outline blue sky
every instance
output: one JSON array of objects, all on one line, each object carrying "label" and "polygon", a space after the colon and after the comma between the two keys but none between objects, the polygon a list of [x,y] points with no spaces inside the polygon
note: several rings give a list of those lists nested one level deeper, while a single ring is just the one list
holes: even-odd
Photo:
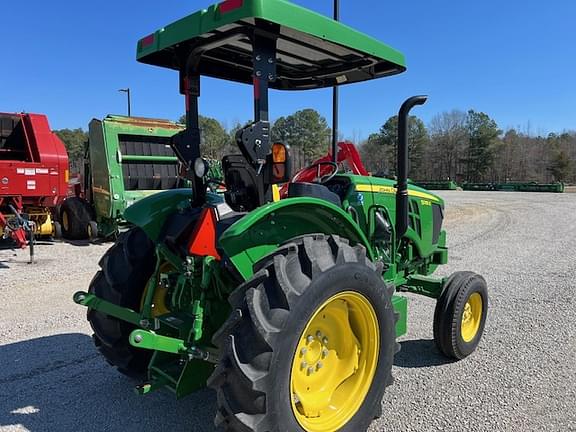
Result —
[{"label": "blue sky", "polygon": [[[534,134],[576,128],[576,2],[569,0],[521,0],[471,2],[459,0],[398,2],[341,0],[342,21],[389,44],[407,55],[408,72],[398,76],[344,87],[341,91],[341,131],[349,138],[365,138],[396,112],[404,97],[423,93],[431,95],[428,104],[414,112],[427,122],[437,113],[454,109],[486,111],[502,128],[519,127]],[[209,5],[211,1],[110,1],[89,2],[65,0],[54,1],[4,1],[0,13],[0,111],[23,111],[47,113],[53,128],[86,128],[91,118],[113,113],[125,114],[125,96],[116,90],[128,86],[133,90],[133,115],[177,119],[182,112],[184,103],[178,92],[177,73],[137,63],[134,58],[137,39],[179,18]],[[220,119],[227,127],[252,117],[251,87],[204,78],[200,105],[202,114]],[[271,117],[276,118],[302,108],[313,107],[330,119],[331,97],[329,89],[309,92],[274,92],[271,101]],[[331,14],[332,1],[297,0],[300,4],[325,14]]]}]

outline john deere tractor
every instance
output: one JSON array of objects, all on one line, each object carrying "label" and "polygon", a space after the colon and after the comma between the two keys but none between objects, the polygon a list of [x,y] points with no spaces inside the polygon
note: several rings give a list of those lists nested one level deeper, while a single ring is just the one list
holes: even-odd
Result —
[{"label": "john deere tractor", "polygon": [[[279,200],[274,186],[289,181],[290,155],[287,145],[271,141],[268,102],[269,89],[302,90],[340,86],[397,74],[406,70],[403,54],[338,22],[282,0],[229,0],[184,18],[138,41],[138,61],[179,71],[179,87],[186,100],[187,128],[173,137],[170,144],[184,167],[192,187],[165,191],[138,201],[124,211],[124,218],[133,225],[104,256],[87,292],[75,293],[74,301],[87,307],[96,347],[106,359],[122,373],[138,378],[137,392],[143,394],[167,387],[179,398],[206,386],[217,390],[216,424],[229,431],[363,431],[380,415],[385,388],[392,383],[391,366],[399,345],[395,340],[407,331],[407,298],[396,293],[409,292],[435,298],[434,338],[441,353],[459,360],[474,352],[483,332],[488,304],[486,283],[480,275],[460,271],[447,278],[430,277],[438,265],[447,263],[446,233],[442,228],[444,200],[407,182],[407,117],[411,108],[425,102],[426,96],[411,97],[400,107],[397,180],[340,173],[335,162],[322,162],[314,182],[290,183],[287,197]],[[207,164],[201,155],[198,110],[201,75],[253,85],[254,93],[254,121],[235,136],[240,153],[225,156],[222,161],[226,191],[223,197],[210,191]]]}]

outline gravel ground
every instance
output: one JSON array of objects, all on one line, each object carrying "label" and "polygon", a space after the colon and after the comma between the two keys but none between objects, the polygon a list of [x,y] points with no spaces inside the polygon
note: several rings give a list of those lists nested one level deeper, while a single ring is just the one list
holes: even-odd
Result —
[{"label": "gravel ground", "polygon": [[[484,337],[477,352],[461,362],[449,363],[437,353],[432,340],[433,301],[411,295],[408,334],[401,339],[402,350],[396,357],[394,369],[395,383],[384,395],[384,416],[373,423],[370,431],[576,431],[576,258],[576,196],[572,194],[457,192],[440,192],[447,199],[446,227],[449,233],[450,263],[437,271],[443,275],[459,270],[473,270],[483,275],[488,282],[491,299],[489,317]],[[27,251],[0,250],[0,431],[213,431],[214,393],[206,390],[180,401],[163,392],[141,397],[132,393],[132,382],[116,373],[96,354],[89,337],[91,333],[83,308],[74,305],[70,298],[76,290],[85,289],[97,268],[97,261],[110,244],[89,244],[45,243],[37,248],[37,265],[27,265]]]}]

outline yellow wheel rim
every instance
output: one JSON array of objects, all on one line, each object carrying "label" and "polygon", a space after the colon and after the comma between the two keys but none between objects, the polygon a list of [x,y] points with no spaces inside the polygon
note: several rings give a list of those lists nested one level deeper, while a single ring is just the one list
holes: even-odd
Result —
[{"label": "yellow wheel rim", "polygon": [[348,291],[337,294],[326,301],[315,313],[309,321],[299,340],[292,364],[290,383],[292,410],[301,427],[308,432],[325,432],[338,430],[348,422],[360,408],[372,384],[378,362],[380,334],[376,313],[367,298],[356,292]]},{"label": "yellow wheel rim", "polygon": [[[160,267],[158,272],[155,276],[155,290],[152,302],[151,314],[153,318],[166,314],[170,311],[166,303],[166,299],[168,291],[168,287],[161,283],[160,278],[160,273],[166,273],[173,269],[172,265],[165,262]],[[146,288],[142,295],[140,305],[140,310],[142,310],[150,285],[150,281],[146,284]]]},{"label": "yellow wheel rim", "polygon": [[461,321],[461,332],[462,338],[465,342],[469,342],[473,340],[477,334],[479,329],[482,317],[483,304],[481,295],[476,292],[471,294],[464,308]]},{"label": "yellow wheel rim", "polygon": [[62,214],[62,224],[63,228],[67,231],[69,228],[69,222],[68,215],[66,211],[65,210]]}]

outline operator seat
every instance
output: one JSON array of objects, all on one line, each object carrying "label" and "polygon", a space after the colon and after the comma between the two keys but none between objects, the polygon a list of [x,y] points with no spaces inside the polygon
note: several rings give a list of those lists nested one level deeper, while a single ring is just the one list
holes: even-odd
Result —
[{"label": "operator seat", "polygon": [[288,189],[288,198],[303,197],[312,197],[325,200],[339,207],[342,205],[340,197],[335,193],[331,191],[324,185],[317,183],[296,182],[294,183],[290,183]]}]

